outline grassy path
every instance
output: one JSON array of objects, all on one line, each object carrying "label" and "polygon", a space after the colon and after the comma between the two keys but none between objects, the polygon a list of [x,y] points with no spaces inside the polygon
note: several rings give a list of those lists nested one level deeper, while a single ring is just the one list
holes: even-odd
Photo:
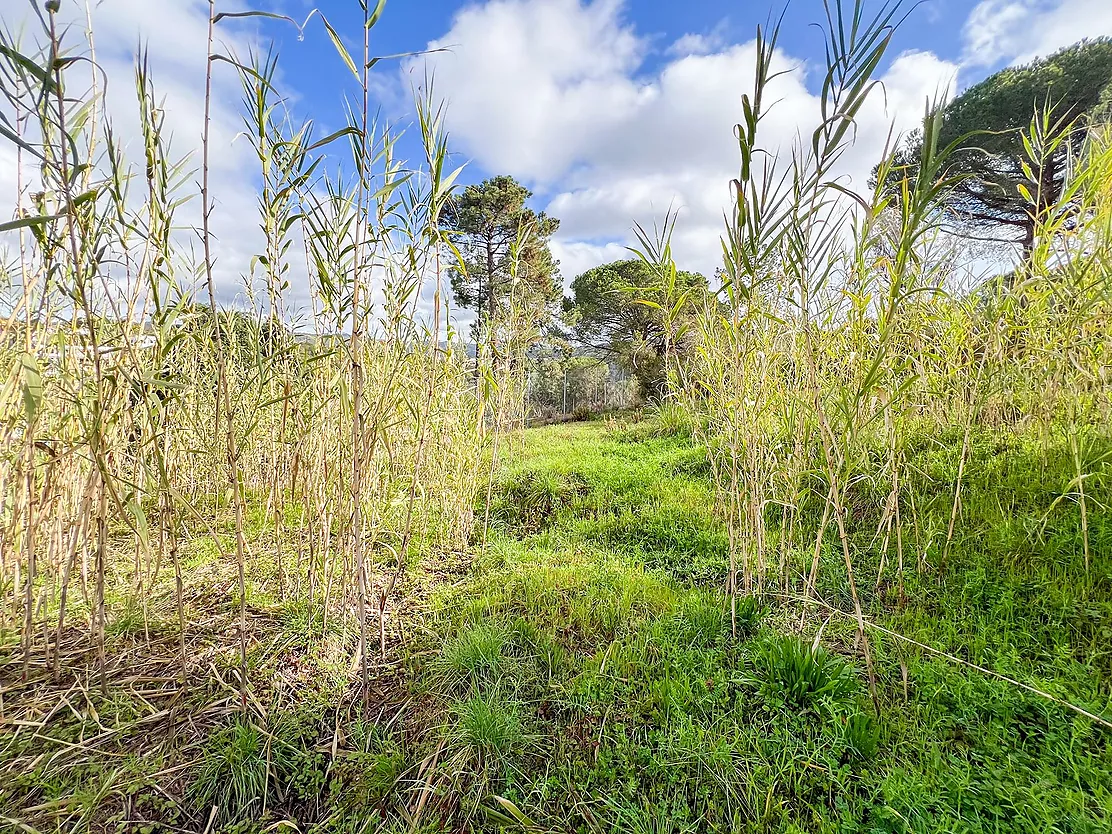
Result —
[{"label": "grassy path", "polygon": [[[489,541],[466,583],[437,597],[429,623],[436,636],[433,653],[416,664],[416,687],[443,724],[440,760],[450,763],[439,789],[454,822],[485,829],[499,819],[535,830],[629,831],[1099,832],[1112,828],[1112,755],[1107,734],[1067,711],[996,681],[893,643],[876,644],[883,713],[877,718],[866,697],[850,622],[742,599],[738,640],[732,639],[720,589],[726,566],[726,537],[712,510],[713,496],[704,453],[683,436],[656,436],[650,422],[615,432],[593,422],[533,430],[495,486]],[[983,647],[995,647],[991,661],[1023,663],[1036,642],[1042,655],[1072,643],[1069,618],[1047,623],[1043,613],[991,595],[969,598],[976,588],[1031,589],[1032,579],[959,558],[945,591],[932,579],[910,580],[913,603],[897,609],[873,599],[873,616],[920,639],[984,658]],[[1107,708],[1108,681],[1066,652],[1042,665],[1039,682],[1065,697],[1088,694],[1095,709]],[[810,651],[811,638],[820,627],[829,650]],[[837,576],[820,592],[838,602]]]},{"label": "grassy path", "polygon": [[[854,621],[774,599],[739,599],[736,639],[726,612],[727,536],[716,514],[706,455],[690,438],[649,419],[622,425],[595,422],[543,427],[513,438],[491,490],[488,536],[468,553],[429,554],[404,581],[404,618],[390,620],[392,656],[378,666],[371,693],[359,690],[353,629],[275,594],[271,567],[261,558],[250,573],[252,700],[245,715],[237,700],[234,583],[200,538],[189,550],[190,650],[196,673],[184,691],[176,678],[176,634],[168,623],[171,588],[160,587],[161,606],[111,635],[112,684],[102,695],[89,675],[7,682],[5,707],[35,719],[7,724],[0,740],[0,832],[312,832],[318,834],[508,831],[655,834],[678,832],[965,834],[1104,834],[1112,829],[1112,734],[1051,701],[885,638],[871,645],[879,679],[880,715],[867,697]],[[1098,714],[1112,715],[1112,521],[1104,509],[1092,513],[1093,567],[1088,581],[1079,578],[1077,524],[1066,501],[1048,516],[1058,473],[1023,456],[1023,438],[977,437],[972,447],[964,526],[945,575],[908,569],[904,603],[884,589],[865,588],[868,617],[901,633],[1015,678]],[[938,494],[921,493],[921,525],[946,515],[960,436],[927,440],[909,452],[909,464],[928,474]],[[865,576],[876,575],[876,517],[882,496],[858,487],[852,497],[852,541]],[[852,610],[834,541],[829,541],[818,591],[830,605]],[[811,551],[787,554],[787,571],[797,577],[810,568]]]}]

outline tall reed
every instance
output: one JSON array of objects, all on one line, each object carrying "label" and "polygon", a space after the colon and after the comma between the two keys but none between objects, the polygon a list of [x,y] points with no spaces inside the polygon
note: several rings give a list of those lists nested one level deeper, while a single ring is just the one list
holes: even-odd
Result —
[{"label": "tall reed", "polygon": [[[1090,132],[1084,153],[1072,162],[1061,200],[1046,207],[1033,180],[1029,194],[1039,233],[1032,258],[1012,275],[970,286],[963,261],[970,259],[941,207],[957,181],[945,172],[958,144],[940,146],[941,102],[926,102],[920,157],[905,168],[896,168],[894,145],[878,163],[873,188],[852,190],[840,175],[840,161],[853,140],[858,118],[877,91],[876,75],[902,11],[889,3],[869,18],[861,3],[827,3],[827,65],[817,122],[791,150],[761,144],[777,73],[777,25],[757,32],[754,88],[742,100],[743,119],[736,129],[740,166],[723,241],[723,287],[702,306],[693,342],[673,379],[672,397],[686,406],[707,447],[729,533],[729,592],[815,597],[823,571],[833,573],[832,587],[845,587],[871,683],[874,677],[865,616],[890,582],[903,600],[907,570],[944,572],[952,543],[962,532],[962,493],[975,429],[1039,433],[1045,455],[1067,448],[1075,475],[1056,500],[1076,503],[1081,537],[1080,569],[1087,574],[1092,556],[1088,518],[1095,476],[1103,466],[1098,438],[1107,436],[1110,396],[1107,362],[1112,241],[1108,193],[1112,162],[1108,132],[1082,123],[1054,123],[1038,112],[1024,133],[1031,171],[1075,130]],[[907,467],[907,444],[949,433],[962,438],[955,481],[946,507],[925,506],[925,475]],[[876,501],[875,582],[864,584],[854,514],[868,501]],[[665,276],[672,260],[665,244],[641,247]]]},{"label": "tall reed", "polygon": [[[219,643],[234,668],[242,710],[254,703],[251,658],[259,637],[252,622],[257,600],[309,609],[312,621],[339,630],[365,688],[395,632],[388,625],[401,581],[415,562],[464,547],[473,532],[472,508],[488,433],[481,403],[443,301],[441,269],[452,248],[440,230],[439,215],[454,189],[442,112],[427,87],[417,105],[424,158],[412,167],[395,154],[398,131],[373,119],[371,34],[384,6],[363,4],[364,51],[355,61],[325,18],[314,14],[306,25],[322,25],[359,90],[345,129],[324,138],[293,118],[276,84],[277,56],[266,53],[241,58],[217,50],[218,30],[256,12],[223,13],[210,1],[204,140],[197,160],[175,156],[147,55],[136,55],[135,88],[141,135],[137,157],[128,159],[112,125],[91,44],[62,33],[57,4],[49,4],[24,42],[2,33],[4,135],[19,155],[18,215],[2,229],[17,236],[18,262],[7,269],[0,350],[7,376],[0,394],[0,551],[1,639],[16,644],[26,683],[92,672],[108,687],[121,634],[139,635],[154,651],[169,629],[174,672],[182,686],[197,685],[196,639],[230,630],[235,646]],[[221,72],[242,81],[245,133],[257,161],[259,252],[238,276],[217,260],[220,185],[211,173],[213,85]],[[199,199],[199,256],[181,218]],[[289,296],[300,286],[309,289],[310,309],[296,309]],[[237,279],[241,289],[237,306],[221,303]]]}]

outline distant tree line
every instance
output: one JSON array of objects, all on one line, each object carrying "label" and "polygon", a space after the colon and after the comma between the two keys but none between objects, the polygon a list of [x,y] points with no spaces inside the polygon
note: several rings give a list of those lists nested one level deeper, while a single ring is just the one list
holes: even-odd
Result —
[{"label": "distant tree line", "polygon": [[[566,404],[563,388],[570,381],[578,387],[572,398],[579,402],[629,399],[604,386],[614,370],[634,380],[639,400],[660,398],[665,388],[665,351],[684,351],[683,339],[673,338],[676,322],[665,325],[659,281],[645,262],[635,257],[591,268],[571,281],[570,295],[564,295],[558,261],[551,255],[550,240],[559,227],[559,220],[526,205],[533,193],[510,176],[501,175],[467,187],[445,210],[443,224],[461,257],[450,273],[453,296],[458,307],[473,312],[472,336],[477,344],[485,340],[497,342],[509,316],[535,333],[530,350],[533,361],[533,386],[547,407]],[[694,272],[678,272],[678,285],[693,292],[692,299],[704,297],[709,287],[706,277]]]},{"label": "distant tree line", "polygon": [[[548,408],[563,407],[567,382],[597,389],[615,368],[633,380],[641,401],[657,400],[666,389],[668,351],[680,362],[689,348],[685,324],[712,295],[707,278],[696,272],[678,271],[671,292],[682,292],[683,303],[673,311],[665,302],[659,278],[644,260],[634,257],[596,266],[573,278],[565,295],[558,262],[549,246],[560,220],[526,205],[533,194],[511,176],[501,175],[468,187],[447,206],[443,221],[461,257],[450,276],[456,305],[474,313],[473,338],[497,340],[498,323],[511,313],[532,330],[532,384]],[[1019,245],[1025,263],[1032,251],[1041,213],[1060,202],[1072,166],[1093,126],[1112,124],[1112,39],[1100,38],[1081,42],[1040,60],[998,71],[953,99],[943,108],[939,145],[955,147],[941,176],[957,178],[941,207],[951,215],[953,226],[967,236]],[[902,143],[888,172],[886,185],[896,195],[922,152],[923,132],[915,130]]]}]

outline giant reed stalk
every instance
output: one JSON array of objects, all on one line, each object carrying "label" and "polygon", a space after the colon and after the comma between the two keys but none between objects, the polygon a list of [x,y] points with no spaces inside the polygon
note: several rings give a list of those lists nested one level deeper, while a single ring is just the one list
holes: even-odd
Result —
[{"label": "giant reed stalk", "polygon": [[[852,139],[898,17],[898,5],[887,5],[869,19],[860,5],[828,2],[828,63],[818,123],[787,164],[760,140],[775,78],[777,28],[757,33],[755,87],[742,101],[743,119],[736,129],[741,165],[723,244],[725,281],[717,302],[703,307],[697,341],[672,394],[687,405],[707,447],[729,533],[728,591],[761,593],[766,586],[766,512],[779,506],[780,592],[818,595],[829,526],[835,528],[841,565],[834,582],[845,580],[858,626],[858,639],[875,696],[871,653],[865,629],[865,606],[880,604],[884,578],[892,573],[902,601],[906,547],[913,541],[918,570],[943,569],[961,529],[960,508],[975,431],[988,424],[1003,432],[1041,426],[1044,456],[1062,442],[1074,473],[1046,514],[1065,499],[1077,505],[1080,572],[1087,574],[1091,553],[1089,514],[1093,473],[1103,466],[1086,439],[1107,429],[1111,381],[1102,369],[1110,292],[1109,144],[1107,134],[1095,129],[1083,155],[1072,163],[1060,200],[1047,206],[1033,185],[1030,200],[1039,218],[1033,255],[1017,280],[985,281],[971,293],[960,272],[961,251],[941,209],[955,180],[944,173],[958,144],[940,147],[941,109],[929,104],[923,124],[922,155],[902,170],[883,157],[872,191],[852,192],[838,176],[838,163]],[[922,492],[924,474],[908,467],[905,447],[915,433],[940,434],[953,427],[962,439],[955,479],[943,509]],[[849,515],[863,500],[866,485],[879,491],[875,596],[868,600],[856,576],[860,558]],[[1050,123],[1043,113],[1024,131],[1030,171],[1080,126]]]},{"label": "giant reed stalk", "polygon": [[[349,59],[365,106],[354,109],[348,129],[316,141],[309,126],[291,128],[275,86],[272,59],[247,66],[214,49],[216,29],[248,14],[225,15],[211,2],[200,159],[200,257],[195,261],[176,215],[185,202],[186,170],[173,157],[146,59],[137,61],[136,90],[142,136],[137,159],[129,160],[117,142],[99,84],[81,91],[73,78],[95,58],[46,14],[24,49],[5,31],[0,59],[5,108],[18,158],[16,217],[1,228],[22,233],[19,262],[5,285],[0,351],[7,374],[0,392],[0,544],[4,642],[14,639],[28,677],[44,666],[56,676],[85,673],[81,638],[93,646],[90,669],[108,687],[118,632],[128,633],[130,611],[141,612],[140,634],[153,645],[160,600],[169,600],[173,673],[184,686],[197,686],[194,629],[212,614],[232,618],[216,632],[230,635],[241,708],[254,701],[248,602],[256,591],[310,607],[311,623],[337,624],[366,682],[373,671],[366,640],[376,612],[366,603],[373,590],[386,595],[413,562],[466,543],[483,437],[474,433],[479,411],[458,352],[440,347],[444,313],[436,290],[433,322],[423,322],[417,302],[427,279],[439,284],[438,208],[451,192],[440,117],[422,104],[429,149],[422,167],[411,170],[392,155],[396,132],[371,124],[367,73]],[[219,183],[213,171],[217,72],[239,72],[259,171],[260,257],[240,274],[247,311],[222,305],[229,269],[217,266]],[[299,334],[284,293],[296,279],[310,288],[314,312]],[[342,137],[354,149],[355,181],[320,163]],[[206,552],[221,581],[202,589],[185,560]],[[371,558],[378,548],[399,554],[380,578],[371,577]],[[228,605],[203,611],[228,586]],[[383,9],[365,8],[368,33]],[[304,241],[306,275],[293,255]],[[378,611],[380,644],[385,641],[384,606]],[[34,166],[43,187],[27,187]],[[200,276],[191,290],[182,275]],[[372,65],[368,34],[364,66]],[[83,639],[70,623],[88,626]]]}]

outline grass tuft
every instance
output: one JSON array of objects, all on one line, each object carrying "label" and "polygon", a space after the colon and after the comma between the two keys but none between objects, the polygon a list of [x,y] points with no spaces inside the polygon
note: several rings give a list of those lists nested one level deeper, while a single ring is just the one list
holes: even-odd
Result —
[{"label": "grass tuft", "polygon": [[457,754],[467,759],[477,760],[482,766],[494,768],[504,763],[514,754],[520,751],[526,740],[526,735],[515,702],[506,699],[496,691],[483,695],[475,695],[456,704],[452,710],[452,718],[448,733],[449,745]]},{"label": "grass tuft", "polygon": [[270,776],[266,739],[262,731],[252,723],[243,719],[238,719],[230,725],[214,733],[205,745],[190,791],[194,802],[200,808],[218,807],[217,818],[225,823],[260,816]]},{"label": "grass tuft", "polygon": [[803,709],[815,709],[827,703],[843,701],[858,690],[859,683],[850,664],[822,647],[816,647],[793,635],[777,635],[766,638],[757,648],[754,659],[763,694],[774,704]]},{"label": "grass tuft", "polygon": [[465,684],[477,687],[497,684],[506,673],[511,660],[506,654],[507,644],[507,634],[500,625],[489,623],[476,623],[465,627],[446,640],[435,665],[448,685]]}]

